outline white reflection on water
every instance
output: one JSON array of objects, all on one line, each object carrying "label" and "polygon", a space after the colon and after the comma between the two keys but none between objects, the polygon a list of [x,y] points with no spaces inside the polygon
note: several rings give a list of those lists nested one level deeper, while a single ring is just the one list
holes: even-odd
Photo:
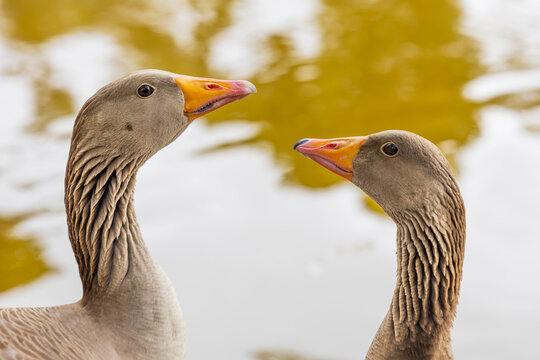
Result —
[{"label": "white reflection on water", "polygon": [[519,114],[500,107],[489,107],[482,112],[482,136],[463,151],[460,163],[462,169],[460,183],[467,207],[468,231],[463,283],[454,334],[456,358],[479,359],[537,359],[540,355],[535,339],[540,332],[540,312],[537,305],[540,301],[540,287],[537,280],[540,268],[537,258],[540,251],[540,231],[537,224],[540,210],[538,179],[540,175],[540,138],[525,131],[524,124],[520,121]]},{"label": "white reflection on water", "polygon": [[481,46],[482,60],[484,64],[488,66],[491,71],[504,71],[510,68],[525,68],[538,66],[540,57],[540,3],[536,0],[516,0],[512,1],[502,0],[460,0],[464,12],[463,29],[469,35],[478,39]]},{"label": "white reflection on water", "polygon": [[540,69],[526,69],[528,70],[509,71],[485,75],[478,78],[468,84],[464,90],[464,95],[469,99],[480,102],[492,100],[497,97],[523,92],[540,90]]},{"label": "white reflection on water", "polygon": [[[161,152],[142,169],[135,197],[141,228],[151,250],[174,283],[187,319],[189,358],[195,360],[218,359],[248,359],[253,351],[264,349],[290,349],[329,359],[357,359],[363,356],[390,302],[395,274],[394,227],[390,221],[361,207],[359,191],[347,183],[320,192],[281,185],[283,170],[275,165],[263,148],[246,147],[201,154],[206,149],[231,140],[249,138],[256,129],[241,122],[210,128],[198,120],[177,142]],[[535,109],[518,111],[492,106],[480,112],[482,135],[461,151],[459,181],[467,205],[468,235],[463,287],[454,334],[456,359],[539,359],[540,351],[536,343],[540,328],[540,289],[538,285],[540,236],[537,224],[540,211],[540,137],[525,131],[525,118],[539,112]],[[36,235],[43,245],[47,259],[60,270],[36,282],[0,295],[1,306],[48,305],[77,301],[81,292],[75,262],[67,238],[63,205],[63,176],[72,117],[58,120],[38,135],[24,131],[33,116],[30,75],[7,75],[7,69],[30,60],[23,50],[15,52],[2,42],[0,51],[14,56],[0,57],[0,93],[8,96],[2,103],[0,129],[0,214],[15,214],[38,210],[47,210],[20,225],[19,232]],[[51,78],[69,89],[78,106],[101,85],[119,75],[119,51],[108,37],[98,34],[78,33],[53,40],[41,49],[52,72]],[[491,98],[508,84],[522,84],[512,71],[502,76],[471,84],[471,94]],[[492,54],[491,44],[497,44],[482,25],[483,18],[468,13],[467,22],[473,20],[486,54]],[[516,92],[526,90],[526,84],[512,88]],[[84,66],[71,65],[85,60]],[[65,50],[77,45],[75,52]]]},{"label": "white reflection on water", "polygon": [[233,10],[234,24],[218,36],[212,48],[210,65],[235,77],[247,77],[254,74],[272,58],[265,42],[269,35],[288,35],[296,55],[301,58],[308,58],[316,56],[320,50],[320,36],[317,21],[320,5],[318,1],[306,0],[294,0],[294,6],[290,6],[290,0],[242,0],[235,4]]}]

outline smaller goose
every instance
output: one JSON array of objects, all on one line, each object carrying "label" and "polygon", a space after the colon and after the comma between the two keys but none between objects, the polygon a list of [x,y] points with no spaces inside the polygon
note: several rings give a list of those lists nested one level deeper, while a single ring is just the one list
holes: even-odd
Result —
[{"label": "smaller goose", "polygon": [[351,181],[378,203],[397,225],[397,280],[390,308],[375,337],[365,359],[372,360],[391,359],[395,360],[452,359],[450,332],[455,315],[462,275],[465,239],[465,213],[463,201],[448,162],[436,146],[427,140],[410,132],[391,130],[366,136],[329,139],[303,139],[294,144],[294,149],[328,169]]},{"label": "smaller goose", "polygon": [[75,121],[65,179],[65,201],[69,236],[78,265],[83,287],[83,298],[77,303],[53,307],[0,309],[0,360],[103,360],[170,359],[183,360],[185,356],[185,335],[183,318],[173,286],[159,265],[153,260],[142,238],[134,211],[133,196],[137,170],[154,154],[177,138],[194,119],[233,101],[238,100],[257,91],[248,81],[231,81],[192,77],[156,70],[144,70],[129,75],[104,86],[84,104]]}]

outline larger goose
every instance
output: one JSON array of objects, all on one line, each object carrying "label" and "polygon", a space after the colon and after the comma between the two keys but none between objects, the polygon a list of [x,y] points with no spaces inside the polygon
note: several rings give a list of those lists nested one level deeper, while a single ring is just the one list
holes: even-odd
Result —
[{"label": "larger goose", "polygon": [[350,180],[378,203],[397,225],[397,280],[390,308],[373,341],[367,355],[367,360],[392,359],[435,359],[440,360],[453,358],[450,340],[450,332],[457,305],[461,279],[465,240],[465,212],[462,198],[447,161],[435,145],[420,136],[404,131],[385,131],[364,137],[354,137],[323,140],[315,139],[303,139],[296,143],[295,149],[332,171]]},{"label": "larger goose", "polygon": [[75,121],[65,180],[65,201],[68,223],[69,236],[78,265],[83,287],[83,298],[75,304],[42,308],[14,308],[0,309],[0,360],[41,359],[45,360],[130,359],[184,359],[184,322],[175,292],[168,278],[152,258],[143,241],[135,215],[133,203],[135,176],[140,166],[156,152],[176,139],[195,118],[256,91],[254,86],[246,81],[227,81],[184,76],[158,70],[144,70],[124,77],[103,87],[84,104]]}]

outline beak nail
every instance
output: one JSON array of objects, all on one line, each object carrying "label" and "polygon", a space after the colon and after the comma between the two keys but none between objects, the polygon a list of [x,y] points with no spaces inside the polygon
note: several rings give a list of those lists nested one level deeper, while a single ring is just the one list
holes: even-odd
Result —
[{"label": "beak nail", "polygon": [[309,141],[309,139],[302,139],[297,142],[295,144],[293,148],[295,151],[297,148],[297,147]]}]

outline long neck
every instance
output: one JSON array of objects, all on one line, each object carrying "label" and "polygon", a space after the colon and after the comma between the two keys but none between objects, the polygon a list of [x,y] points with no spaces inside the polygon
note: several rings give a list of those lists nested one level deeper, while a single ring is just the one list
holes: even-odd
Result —
[{"label": "long neck", "polygon": [[135,182],[135,175],[140,163],[139,159],[127,160],[117,157],[110,157],[101,147],[92,147],[88,149],[72,149],[67,167],[65,200],[70,240],[79,266],[80,275],[83,283],[84,298],[115,291],[127,275],[130,264],[134,257],[148,257],[147,251],[141,236],[135,216],[133,204],[133,193]]},{"label": "long neck", "polygon": [[135,215],[133,200],[136,173],[144,158],[131,158],[115,157],[100,146],[85,146],[84,142],[74,136],[67,167],[65,202],[68,219],[69,236],[78,264],[83,286],[83,297],[80,303],[98,323],[112,328],[117,338],[116,343],[118,350],[130,358],[182,358],[184,331],[183,320],[174,289],[164,273],[151,257],[143,241]]},{"label": "long neck", "polygon": [[427,201],[424,208],[392,214],[397,224],[397,281],[390,309],[372,345],[368,359],[378,359],[374,355],[385,347],[398,358],[410,359],[452,359],[450,343],[450,331],[457,306],[463,265],[465,238],[465,215],[463,202],[455,182],[450,178],[447,192],[438,197]]}]

